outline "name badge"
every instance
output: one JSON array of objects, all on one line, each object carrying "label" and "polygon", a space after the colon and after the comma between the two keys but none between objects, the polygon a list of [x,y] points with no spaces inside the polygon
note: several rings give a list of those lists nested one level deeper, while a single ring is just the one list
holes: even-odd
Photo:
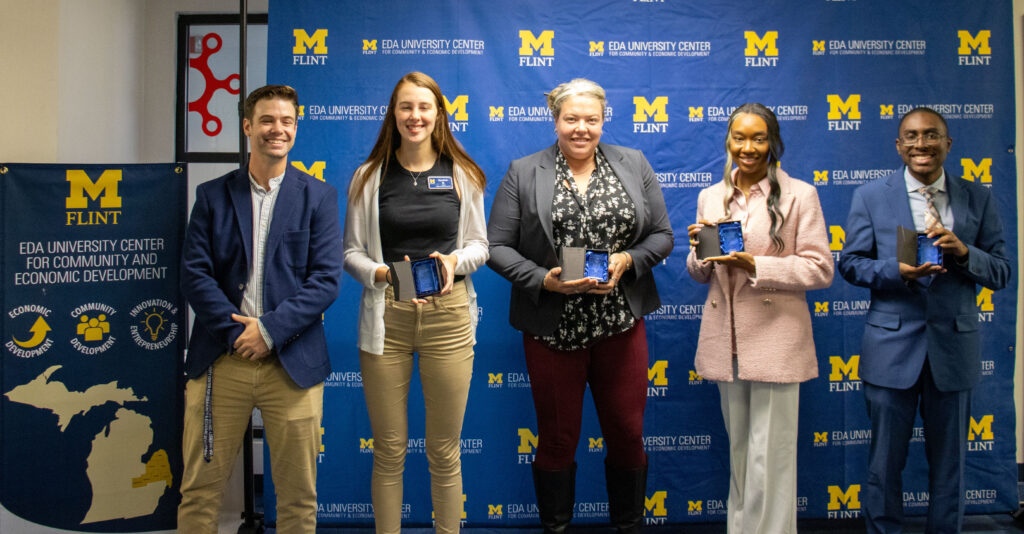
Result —
[{"label": "name badge", "polygon": [[453,189],[453,178],[450,176],[430,176],[428,179],[428,188],[431,190],[448,190]]}]

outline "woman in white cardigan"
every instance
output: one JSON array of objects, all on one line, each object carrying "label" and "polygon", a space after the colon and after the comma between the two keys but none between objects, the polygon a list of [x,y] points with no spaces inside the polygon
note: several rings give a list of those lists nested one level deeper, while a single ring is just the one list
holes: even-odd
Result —
[{"label": "woman in white cardigan", "polygon": [[[355,171],[349,190],[344,239],[346,271],[364,286],[360,307],[358,335],[364,392],[374,437],[374,463],[371,487],[377,533],[396,533],[401,531],[404,462],[408,440],[407,410],[408,392],[414,357],[417,353],[426,413],[426,445],[436,532],[459,532],[462,507],[460,436],[472,372],[477,305],[470,275],[489,258],[483,203],[485,175],[451,135],[440,88],[429,75],[412,71],[396,83],[378,139],[365,163]],[[427,256],[439,259],[443,267],[441,293],[430,298],[396,301],[389,262]]]}]

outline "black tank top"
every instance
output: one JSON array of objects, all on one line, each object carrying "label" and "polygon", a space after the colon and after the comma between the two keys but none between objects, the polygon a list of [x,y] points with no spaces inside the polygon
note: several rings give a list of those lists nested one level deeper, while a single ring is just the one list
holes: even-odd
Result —
[{"label": "black tank top", "polygon": [[425,257],[435,250],[448,255],[457,248],[460,200],[455,188],[452,160],[440,156],[432,168],[423,172],[413,173],[403,168],[392,154],[386,173],[382,177],[379,192],[379,226],[384,262],[402,261],[407,254],[412,260]]}]

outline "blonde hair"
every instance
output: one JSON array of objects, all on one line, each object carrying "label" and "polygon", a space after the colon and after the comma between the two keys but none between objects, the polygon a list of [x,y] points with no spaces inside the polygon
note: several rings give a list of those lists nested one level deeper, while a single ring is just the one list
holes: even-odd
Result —
[{"label": "blonde hair", "polygon": [[564,101],[571,96],[575,96],[579,95],[593,98],[599,101],[602,109],[602,118],[604,114],[606,105],[606,99],[605,90],[595,82],[582,78],[577,78],[567,82],[560,84],[546,94],[547,104],[552,113],[554,118],[558,118]]}]

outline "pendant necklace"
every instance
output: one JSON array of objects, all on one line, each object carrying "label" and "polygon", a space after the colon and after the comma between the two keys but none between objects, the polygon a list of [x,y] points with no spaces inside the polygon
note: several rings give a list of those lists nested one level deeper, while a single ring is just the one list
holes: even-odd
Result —
[{"label": "pendant necklace", "polygon": [[412,171],[408,171],[412,177],[413,179],[413,184],[415,188],[418,184],[418,178],[422,176],[426,171],[422,171],[418,173]]},{"label": "pendant necklace", "polygon": [[418,179],[428,172],[433,169],[437,162],[436,157],[434,161],[429,168],[419,172],[412,171],[407,168],[399,161],[399,165],[402,165],[402,168],[408,172],[412,178],[414,187],[418,187]]}]

